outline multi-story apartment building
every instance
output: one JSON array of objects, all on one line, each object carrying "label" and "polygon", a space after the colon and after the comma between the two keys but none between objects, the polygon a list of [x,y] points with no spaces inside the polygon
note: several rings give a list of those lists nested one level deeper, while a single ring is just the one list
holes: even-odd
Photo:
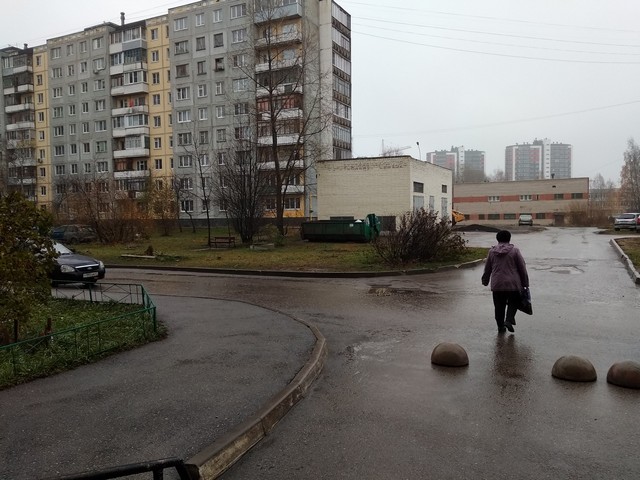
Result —
[{"label": "multi-story apartment building", "polygon": [[74,209],[65,199],[96,181],[98,190],[115,198],[142,202],[152,186],[173,188],[183,214],[193,218],[225,215],[225,207],[211,192],[222,187],[220,167],[252,159],[262,163],[262,169],[285,175],[280,184],[281,194],[264,199],[268,209],[273,209],[276,197],[284,204],[287,216],[314,216],[316,198],[314,162],[320,158],[351,158],[351,82],[350,15],[335,3],[317,0],[268,0],[257,2],[233,0],[206,0],[170,9],[166,15],[131,23],[105,23],[49,40],[42,47],[0,50],[4,88],[2,134],[4,159],[12,159],[7,174],[11,184],[27,190],[28,196],[57,213],[73,217]]},{"label": "multi-story apartment building", "polygon": [[505,178],[509,181],[566,178],[571,178],[572,152],[572,145],[552,142],[546,138],[542,140],[534,140],[531,144],[527,143],[507,146],[505,150]]},{"label": "multi-story apartment building", "polygon": [[482,182],[485,178],[485,152],[476,150],[468,150],[462,146],[458,147],[452,147],[449,151],[445,150],[428,152],[426,157],[428,162],[447,168],[453,171],[454,179],[455,183]]},{"label": "multi-story apartment building", "polygon": [[5,183],[9,191],[20,191],[29,199],[36,200],[36,187],[37,179],[36,175],[35,140],[36,136],[35,131],[34,81],[33,66],[33,49],[25,45],[23,49],[12,47],[2,49],[2,73],[3,93],[1,102],[3,120],[0,124],[3,128],[0,155],[3,162],[2,170],[5,176]]}]

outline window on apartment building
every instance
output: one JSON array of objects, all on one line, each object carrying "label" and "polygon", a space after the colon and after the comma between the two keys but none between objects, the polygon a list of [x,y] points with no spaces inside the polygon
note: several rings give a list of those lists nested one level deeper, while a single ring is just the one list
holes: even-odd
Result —
[{"label": "window on apartment building", "polygon": [[442,187],[441,190],[442,193],[447,193],[447,185],[444,184],[440,187]]},{"label": "window on apartment building", "polygon": [[234,104],[234,115],[244,115],[249,113],[249,107],[248,103],[244,102],[240,102],[242,103],[238,103]]},{"label": "window on apartment building", "polygon": [[102,173],[110,171],[108,169],[108,162],[106,161],[98,161],[100,162],[96,162],[96,172]]},{"label": "window on apartment building", "polygon": [[197,86],[197,95],[199,98],[206,97],[207,95],[207,85],[205,84],[201,84]]},{"label": "window on apartment building", "polygon": [[160,105],[161,103],[161,98],[160,94],[153,94],[152,97],[152,104],[155,105]]},{"label": "window on apartment building", "polygon": [[224,129],[217,129],[216,132],[216,142],[221,143],[226,141],[226,130]]},{"label": "window on apartment building", "polygon": [[36,58],[36,66],[41,66],[42,62],[42,57],[41,55],[37,55]]},{"label": "window on apartment building", "polygon": [[182,18],[175,19],[174,22],[174,31],[178,31],[185,30],[188,28],[188,21],[187,17],[180,17]]},{"label": "window on apartment building", "polygon": [[206,107],[200,107],[198,110],[198,119],[202,121],[203,120],[207,120],[208,116],[208,108]]},{"label": "window on apartment building", "polygon": [[563,200],[564,198],[564,194],[554,194],[554,200]]},{"label": "window on apartment building", "polygon": [[105,89],[106,87],[106,80],[104,79],[99,79],[94,81],[94,91],[100,91]]},{"label": "window on apartment building", "polygon": [[177,111],[177,121],[178,123],[182,123],[191,122],[191,112],[192,111],[188,110]]},{"label": "window on apartment building", "polygon": [[230,7],[230,18],[232,19],[242,17],[247,15],[247,11],[246,4],[242,3],[244,4],[235,5]]},{"label": "window on apartment building", "polygon": [[214,47],[220,47],[224,46],[223,34],[221,33],[216,33],[218,34],[214,34]]},{"label": "window on apartment building", "polygon": [[51,49],[51,57],[52,59],[56,59],[60,58],[61,54],[61,47],[56,47]]},{"label": "window on apartment building", "polygon": [[223,71],[224,69],[224,58],[222,57],[217,57],[219,58],[215,58],[214,65],[214,70],[217,71]]},{"label": "window on apartment building", "polygon": [[284,207],[287,211],[288,210],[300,209],[301,204],[300,197],[286,197],[284,200]]},{"label": "window on apartment building", "polygon": [[186,100],[190,98],[190,87],[186,86],[188,87],[183,87],[177,88],[176,92],[176,96],[177,100]]},{"label": "window on apartment building", "polygon": [[99,132],[106,131],[107,129],[107,121],[105,120],[98,120],[100,121],[95,121],[94,128],[95,132]]},{"label": "window on apartment building", "polygon": [[82,125],[82,133],[85,134],[90,132],[89,122],[83,122]]},{"label": "window on apartment building", "polygon": [[75,144],[70,144],[70,154],[73,155],[77,155],[77,145]]},{"label": "window on apartment building", "polygon": [[240,43],[246,41],[247,28],[243,28],[242,29],[232,30],[232,43]]},{"label": "window on apartment building", "polygon": [[156,128],[161,127],[161,116],[154,116],[153,119],[154,123],[154,127]]},{"label": "window on apartment building", "polygon": [[490,220],[500,220],[500,214],[492,213],[487,215],[489,221]]},{"label": "window on apartment building", "polygon": [[213,11],[213,22],[216,23],[221,22],[222,20],[222,9],[217,9]]},{"label": "window on apartment building", "polygon": [[57,87],[53,88],[53,98],[58,98],[62,97],[62,87]]},{"label": "window on apartment building", "polygon": [[38,122],[44,122],[45,117],[44,116],[44,112],[38,112],[37,118],[38,116]]},{"label": "window on apartment building", "polygon": [[506,220],[515,220],[517,217],[515,213],[504,213],[503,215],[503,219]]},{"label": "window on apartment building", "polygon": [[197,37],[196,40],[196,51],[201,51],[206,49],[206,44],[205,37],[203,36],[201,37]]},{"label": "window on apartment building", "polygon": [[98,111],[104,111],[106,107],[106,103],[104,99],[99,100],[95,101],[95,110]]},{"label": "window on apartment building", "polygon": [[68,95],[72,96],[75,95],[75,90],[76,92],[75,85],[71,84],[72,85],[68,85]]},{"label": "window on apartment building", "polygon": [[53,129],[53,136],[55,137],[59,137],[64,135],[64,126],[55,126]]},{"label": "window on apartment building", "polygon": [[246,67],[248,63],[249,63],[247,54],[243,52],[243,54],[233,56],[233,66],[236,67]]},{"label": "window on apartment building", "polygon": [[69,135],[76,135],[76,124],[69,124]]},{"label": "window on apartment building", "polygon": [[224,118],[225,114],[225,106],[221,105],[217,105],[219,106],[215,106],[216,119],[217,118]]},{"label": "window on apartment building", "polygon": [[186,167],[192,167],[193,165],[193,159],[191,155],[180,155],[179,158],[179,167],[185,168]]},{"label": "window on apartment building", "polygon": [[81,93],[87,93],[88,91],[88,82],[82,82],[81,85]]},{"label": "window on apartment building", "polygon": [[197,64],[197,74],[200,75],[206,74],[206,62],[204,61],[198,61]]},{"label": "window on apartment building", "polygon": [[193,200],[181,200],[180,205],[181,212],[192,212],[194,208],[194,204]]},{"label": "window on apartment building", "polygon": [[154,147],[155,149],[159,149],[162,148],[162,138],[160,137],[154,137]]},{"label": "window on apartment building", "polygon": [[158,170],[162,169],[162,159],[160,158],[156,158],[154,161],[154,167],[157,171]]},{"label": "window on apartment building", "polygon": [[62,118],[63,116],[63,107],[59,106],[61,107],[54,107],[53,110],[53,118]]},{"label": "window on apartment building", "polygon": [[75,65],[68,65],[67,68],[68,72],[67,73],[68,76],[72,76],[75,75]]},{"label": "window on apartment building", "polygon": [[93,60],[93,71],[95,72],[106,69],[105,68],[105,62],[104,58],[98,58]]},{"label": "window on apartment building", "polygon": [[65,173],[65,165],[56,165],[55,168],[55,175],[64,175]]},{"label": "window on apartment building", "polygon": [[85,163],[84,166],[84,173],[86,174],[91,173],[92,169],[92,167],[90,163]]},{"label": "window on apartment building", "polygon": [[58,145],[54,147],[54,156],[63,156],[65,153],[65,146],[63,145]]},{"label": "window on apartment building", "polygon": [[233,92],[238,92],[247,91],[248,89],[249,82],[248,78],[242,78],[240,79],[234,79],[232,83]]},{"label": "window on apartment building", "polygon": [[56,68],[52,68],[52,78],[61,78],[62,76],[62,68],[60,67],[54,67]]},{"label": "window on apartment building", "polygon": [[156,40],[159,38],[158,33],[158,28],[154,28],[150,30],[151,34],[151,38],[152,40]]},{"label": "window on apartment building", "polygon": [[[206,131],[200,131],[199,134],[199,144],[208,144],[209,142],[209,132],[205,130]],[[204,165],[202,162],[200,163],[203,165]]]},{"label": "window on apartment building", "polygon": [[69,116],[74,116],[76,113],[76,105],[69,105],[68,108],[68,112]]},{"label": "window on apartment building", "polygon": [[192,141],[192,136],[190,132],[185,132],[187,133],[179,133],[177,136],[178,145],[182,146],[187,145],[191,145]]},{"label": "window on apartment building", "polygon": [[218,165],[224,165],[226,160],[226,152],[217,152],[217,161]]},{"label": "window on apartment building", "polygon": [[179,41],[175,43],[174,48],[174,54],[178,55],[180,54],[184,54],[189,52],[188,43],[187,39],[183,41]]},{"label": "window on apartment building", "polygon": [[178,78],[182,77],[186,77],[189,75],[188,70],[188,64],[183,64],[181,65],[176,65],[176,77]]},{"label": "window on apartment building", "polygon": [[84,144],[83,142],[83,153],[90,153],[91,151],[90,144],[89,142],[85,142]]},{"label": "window on apartment building", "polygon": [[86,73],[88,69],[88,65],[87,61],[82,61],[80,64],[80,72],[82,73]]},{"label": "window on apartment building", "polygon": [[155,72],[153,73],[152,74],[152,84],[156,85],[160,83],[160,73],[156,72]]},{"label": "window on apartment building", "polygon": [[418,182],[413,182],[413,191],[416,193],[424,193],[424,183]]},{"label": "window on apartment building", "polygon": [[38,104],[42,104],[44,101],[44,94],[42,93],[38,93],[37,98],[37,102]]},{"label": "window on apartment building", "polygon": [[74,45],[72,44],[70,44],[66,46],[66,52],[67,56],[71,56],[74,55]]},{"label": "window on apartment building", "polygon": [[40,188],[40,192],[41,196],[46,196],[47,194],[47,187],[45,186],[41,186]]},{"label": "window on apartment building", "polygon": [[571,196],[572,199],[583,199],[583,193],[572,193]]},{"label": "window on apartment building", "polygon": [[529,202],[533,199],[531,195],[520,195],[520,201],[523,202]]},{"label": "window on apartment building", "polygon": [[92,47],[94,50],[102,48],[103,44],[103,38],[101,37],[96,38],[92,39]]},{"label": "window on apartment building", "polygon": [[159,50],[153,50],[151,53],[151,58],[152,62],[158,62],[159,60]]},{"label": "window on apartment building", "polygon": [[224,85],[223,81],[219,81],[215,83],[215,93],[216,95],[220,95],[224,94]]},{"label": "window on apartment building", "polygon": [[205,25],[205,18],[204,13],[199,13],[195,15],[195,26],[201,26]]},{"label": "window on apartment building", "polygon": [[500,196],[488,196],[488,202],[500,202]]},{"label": "window on apartment building", "polygon": [[85,41],[81,41],[79,45],[80,51],[81,53],[85,53],[87,50],[87,42]]},{"label": "window on apartment building", "polygon": [[95,149],[97,153],[103,153],[107,152],[107,142],[105,141],[96,141],[95,145]]}]

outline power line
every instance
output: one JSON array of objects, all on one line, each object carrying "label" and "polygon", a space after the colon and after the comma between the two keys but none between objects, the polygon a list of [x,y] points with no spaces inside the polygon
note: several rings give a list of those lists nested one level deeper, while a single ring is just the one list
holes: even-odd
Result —
[{"label": "power line", "polygon": [[562,24],[546,22],[538,22],[534,21],[501,17],[463,14],[457,13],[401,7],[395,5],[391,6],[379,5],[372,5],[370,2],[366,3],[348,0],[343,0],[341,3],[389,9],[396,11],[401,10],[431,14],[469,18],[519,23],[525,24],[571,28],[605,31],[640,34],[640,32],[635,30],[617,29],[602,27],[584,26],[578,25]]},{"label": "power line", "polygon": [[459,127],[453,127],[441,129],[425,130],[411,132],[391,133],[388,132],[362,135],[353,135],[354,138],[392,137],[438,133],[443,133],[482,128],[486,128],[541,120],[581,114],[615,108],[640,103],[640,99],[621,103],[573,111],[528,118],[475,125]]},{"label": "power line", "polygon": [[640,62],[606,61],[578,60],[537,57],[518,55],[497,53],[450,47],[422,43],[405,40],[401,40],[394,38],[385,37],[352,30],[352,33],[401,43],[427,47],[439,49],[484,55],[532,60],[557,62],[566,63],[595,64],[624,65],[639,65]]},{"label": "power line", "polygon": [[398,22],[385,19],[379,19],[363,17],[358,17],[358,19],[379,22],[386,24],[392,24],[417,27],[461,32],[488,35],[536,40],[550,41],[566,43],[573,43],[590,45],[607,46],[625,47],[640,48],[640,44],[620,44],[585,41],[558,39],[554,38],[530,36],[481,31],[437,26],[433,25],[427,25],[405,22]]},{"label": "power line", "polygon": [[478,40],[460,38],[456,37],[452,37],[401,30],[373,26],[370,28],[398,33],[403,33],[411,35],[415,35],[450,40],[476,43],[502,46],[552,51],[575,53],[580,53],[604,55],[636,56],[640,56],[640,53],[628,53],[606,52],[601,52],[570,49],[560,49],[547,47],[512,44],[497,42]]}]

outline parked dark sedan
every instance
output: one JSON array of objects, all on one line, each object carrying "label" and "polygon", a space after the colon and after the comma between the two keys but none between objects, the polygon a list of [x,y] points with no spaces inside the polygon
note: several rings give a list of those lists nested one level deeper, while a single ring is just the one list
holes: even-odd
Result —
[{"label": "parked dark sedan", "polygon": [[55,267],[51,275],[51,280],[53,287],[61,283],[76,283],[80,282],[87,283],[94,283],[99,279],[105,278],[105,267],[103,262],[93,258],[75,253],[60,243],[54,241],[54,247],[58,254]]},{"label": "parked dark sedan", "polygon": [[97,236],[93,228],[87,225],[75,224],[68,225],[61,225],[52,229],[51,236],[54,240],[69,244],[97,241]]}]

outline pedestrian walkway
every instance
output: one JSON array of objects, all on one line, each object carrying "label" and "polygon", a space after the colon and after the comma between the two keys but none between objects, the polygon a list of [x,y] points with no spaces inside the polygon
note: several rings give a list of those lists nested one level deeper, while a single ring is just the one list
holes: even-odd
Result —
[{"label": "pedestrian walkway", "polygon": [[[158,318],[168,326],[170,333],[167,339],[67,372],[0,392],[0,459],[0,479],[29,480],[169,457],[179,457],[187,460],[198,454],[203,461],[225,442],[228,434],[241,435],[237,428],[257,417],[271,421],[264,410],[275,402],[289,402],[300,392],[293,389],[293,395],[280,397],[303,366],[313,359],[317,368],[322,360],[314,351],[318,343],[313,331],[306,325],[286,315],[245,303],[207,299],[153,296],[158,308]],[[314,374],[312,368],[296,378],[295,382],[308,381]],[[238,446],[232,448],[231,455],[238,453]],[[222,440],[217,446],[211,443]]]}]

